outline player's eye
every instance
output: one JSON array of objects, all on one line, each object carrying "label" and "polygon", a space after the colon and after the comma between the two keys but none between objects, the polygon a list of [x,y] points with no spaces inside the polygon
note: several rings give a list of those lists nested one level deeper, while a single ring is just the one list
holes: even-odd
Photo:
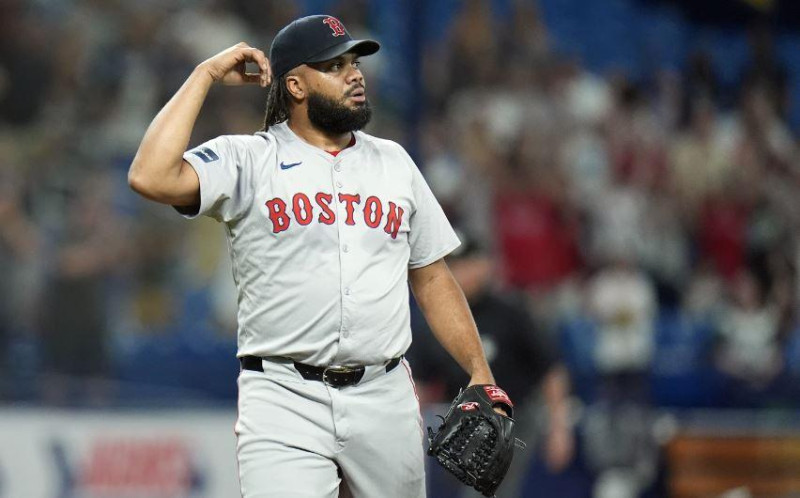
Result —
[{"label": "player's eye", "polygon": [[332,71],[337,71],[341,69],[342,65],[342,64],[338,62],[331,64],[330,69]]},{"label": "player's eye", "polygon": [[352,64],[354,68],[359,68],[361,64],[361,61],[359,60],[354,60]]}]

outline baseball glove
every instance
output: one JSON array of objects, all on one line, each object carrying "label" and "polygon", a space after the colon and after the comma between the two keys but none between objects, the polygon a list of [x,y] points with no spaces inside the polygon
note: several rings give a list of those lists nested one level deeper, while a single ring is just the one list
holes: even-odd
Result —
[{"label": "baseball glove", "polygon": [[[452,403],[440,426],[436,433],[428,426],[429,446],[428,454],[436,458],[439,463],[465,484],[474,488],[485,496],[491,497],[500,485],[508,470],[512,460],[515,442],[513,435],[514,422],[513,417],[513,404],[505,392],[495,385],[474,385],[462,390]],[[498,405],[506,410],[508,417],[494,411],[494,407]]]}]

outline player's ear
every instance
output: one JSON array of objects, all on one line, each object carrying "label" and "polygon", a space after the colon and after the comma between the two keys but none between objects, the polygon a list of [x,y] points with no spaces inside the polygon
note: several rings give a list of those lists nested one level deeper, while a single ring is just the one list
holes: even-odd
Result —
[{"label": "player's ear", "polygon": [[301,77],[295,74],[290,73],[285,77],[286,85],[288,91],[292,97],[298,100],[302,100],[306,97],[306,92],[304,83]]}]

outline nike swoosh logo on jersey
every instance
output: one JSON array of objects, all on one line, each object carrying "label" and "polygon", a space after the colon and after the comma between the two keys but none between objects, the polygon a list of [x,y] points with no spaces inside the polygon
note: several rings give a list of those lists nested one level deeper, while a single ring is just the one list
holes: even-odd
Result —
[{"label": "nike swoosh logo on jersey", "polygon": [[299,162],[286,164],[282,162],[281,161],[280,167],[282,170],[286,170],[299,165],[302,164],[302,161]]}]

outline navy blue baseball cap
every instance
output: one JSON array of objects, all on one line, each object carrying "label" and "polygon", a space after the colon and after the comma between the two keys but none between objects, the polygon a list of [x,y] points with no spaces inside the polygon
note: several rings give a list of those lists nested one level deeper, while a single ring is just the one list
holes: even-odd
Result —
[{"label": "navy blue baseball cap", "polygon": [[330,15],[314,15],[297,19],[279,31],[272,43],[269,56],[273,76],[277,78],[282,76],[293,68],[305,63],[321,62],[332,59],[348,52],[353,52],[360,56],[372,55],[380,49],[379,43],[373,40],[353,40],[341,21]]}]

